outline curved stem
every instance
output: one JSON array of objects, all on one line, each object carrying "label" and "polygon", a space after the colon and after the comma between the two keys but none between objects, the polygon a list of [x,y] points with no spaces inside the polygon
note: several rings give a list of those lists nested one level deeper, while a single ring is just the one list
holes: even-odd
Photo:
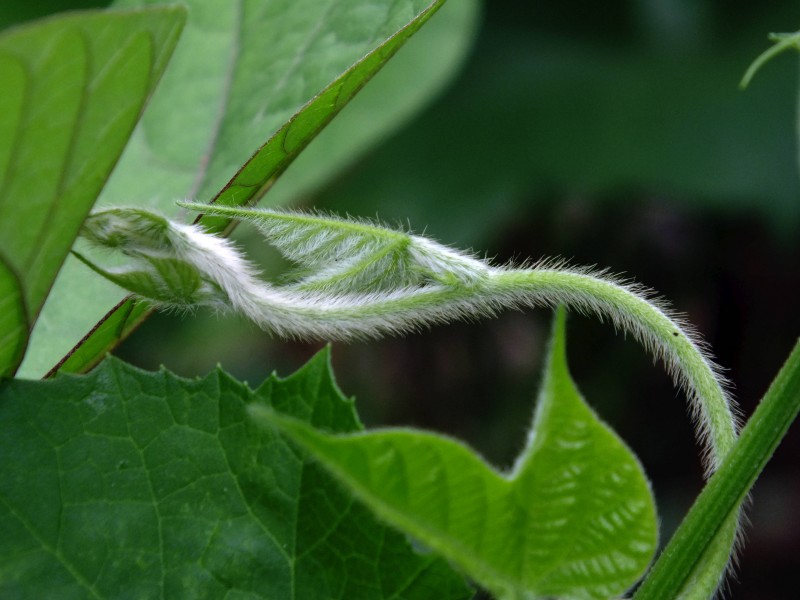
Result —
[{"label": "curved stem", "polygon": [[[723,378],[691,327],[655,301],[648,290],[590,270],[569,268],[550,261],[528,268],[498,267],[424,237],[392,231],[370,223],[352,223],[340,218],[205,206],[211,213],[250,219],[282,253],[308,270],[299,284],[276,287],[261,281],[253,267],[226,241],[194,227],[171,223],[162,217],[118,208],[89,216],[86,236],[96,243],[121,250],[141,265],[126,274],[154,289],[153,294],[187,296],[192,303],[241,312],[264,329],[285,337],[342,340],[402,333],[437,323],[490,316],[506,308],[562,305],[609,320],[618,328],[633,335],[657,359],[662,359],[677,385],[686,391],[704,453],[707,476],[717,469],[736,441],[737,425]],[[711,594],[724,573],[736,535],[737,523],[734,518],[718,535],[695,569],[684,596],[693,598]],[[371,287],[375,278],[384,286]]]},{"label": "curved stem", "polygon": [[582,271],[555,269],[528,269],[502,272],[494,279],[501,287],[527,295],[534,303],[541,302],[549,304],[562,303],[582,312],[590,312],[601,318],[609,318],[616,327],[633,335],[657,358],[663,360],[668,370],[680,387],[686,390],[691,402],[693,415],[698,419],[701,426],[701,440],[708,445],[707,464],[710,472],[716,469],[735,442],[737,426],[730,397],[725,390],[725,383],[718,368],[706,353],[698,336],[690,326],[653,300],[646,297],[646,291]]},{"label": "curved stem", "polygon": [[[264,328],[286,337],[319,338],[339,340],[402,333],[432,324],[491,315],[504,308],[565,305],[582,312],[609,319],[617,327],[637,338],[654,357],[663,360],[678,385],[688,392],[694,414],[700,422],[701,440],[707,446],[707,467],[713,472],[736,440],[736,422],[719,369],[705,353],[697,336],[689,327],[645,295],[638,288],[580,270],[557,268],[508,269],[491,268],[472,285],[433,285],[415,289],[369,294],[340,295],[333,300],[306,293],[267,286],[260,282],[249,287],[239,276],[234,285],[250,288],[248,293],[228,293],[236,307]],[[221,281],[222,288],[228,288],[231,282]]]},{"label": "curved stem", "polygon": [[[491,314],[502,308],[563,304],[581,312],[594,314],[637,338],[654,357],[663,360],[676,383],[686,390],[704,448],[707,476],[715,471],[736,443],[737,427],[732,405],[718,368],[707,355],[694,331],[635,287],[584,271],[559,268],[510,269],[491,268],[472,285],[432,286],[403,293],[372,294],[365,296],[340,297],[337,303],[320,303],[307,297],[286,297],[284,291],[268,288],[270,294],[262,293],[259,309],[254,317],[263,328],[305,337],[344,338],[402,332],[428,324]],[[733,514],[718,532],[696,565],[680,596],[684,600],[704,600],[713,596],[726,571],[736,544],[740,516]]]}]

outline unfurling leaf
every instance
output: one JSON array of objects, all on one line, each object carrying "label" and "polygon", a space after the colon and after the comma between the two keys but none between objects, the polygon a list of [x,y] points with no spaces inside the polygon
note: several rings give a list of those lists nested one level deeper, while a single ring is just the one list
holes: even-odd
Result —
[{"label": "unfurling leaf", "polygon": [[[101,207],[124,204],[152,208],[181,221],[171,200],[186,197],[217,200],[223,205],[253,204],[282,177],[289,165],[429,18],[444,4],[444,0],[348,0],[340,2],[208,2],[204,0],[185,0],[190,17],[176,57],[100,200]],[[85,372],[140,324],[149,312],[149,305],[125,298],[124,291],[93,275],[69,257],[39,322],[48,332],[47,339],[34,337],[21,372],[27,377],[44,375],[54,366],[61,372]],[[459,0],[436,16],[428,34],[435,36],[434,52],[405,54],[406,70],[398,82],[407,93],[392,93],[367,99],[368,120],[338,131],[345,142],[312,157],[313,168],[300,166],[287,176],[315,186],[396,125],[401,113],[439,89],[463,56],[474,31],[472,26],[477,0]],[[117,0],[114,5],[135,8],[163,2],[158,0]],[[270,195],[272,205],[287,203],[287,186]],[[203,223],[218,233],[225,229],[226,218]],[[81,311],[59,311],[64,306],[81,306]]]},{"label": "unfurling leaf", "polygon": [[288,259],[299,265],[301,277],[294,288],[331,292],[348,293],[398,289],[434,283],[469,285],[484,276],[490,269],[487,264],[465,253],[453,250],[430,239],[361,220],[340,218],[334,215],[312,214],[264,209],[247,209],[183,202],[178,202],[182,206],[205,214],[245,220],[255,225],[270,243]]},{"label": "unfurling leaf", "polygon": [[[736,438],[735,422],[722,378],[691,327],[672,314],[645,289],[601,272],[567,266],[557,261],[542,261],[530,267],[497,266],[424,237],[372,224],[326,216],[255,209],[241,209],[181,203],[210,214],[245,219],[259,226],[264,234],[286,256],[301,264],[299,280],[289,285],[274,285],[259,278],[255,268],[228,242],[195,226],[182,225],[159,217],[143,218],[140,209],[112,209],[89,219],[87,238],[129,256],[135,285],[156,291],[147,298],[169,306],[186,306],[187,297],[199,305],[241,313],[269,332],[288,337],[340,340],[398,334],[457,319],[488,317],[505,308],[566,305],[579,311],[596,314],[637,338],[657,358],[663,359],[678,385],[686,389],[698,420],[698,438],[710,448],[707,465],[713,471]],[[162,296],[171,290],[181,292],[172,302]],[[157,268],[158,262],[171,258],[176,263]],[[117,273],[108,271],[120,283]]]}]

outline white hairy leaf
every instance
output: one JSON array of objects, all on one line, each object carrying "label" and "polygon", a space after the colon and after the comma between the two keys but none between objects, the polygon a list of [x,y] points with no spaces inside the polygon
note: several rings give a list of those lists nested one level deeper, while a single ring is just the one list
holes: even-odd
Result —
[{"label": "white hairy leaf", "polygon": [[158,304],[170,307],[203,306],[242,313],[265,330],[284,337],[337,340],[398,334],[457,319],[489,317],[506,308],[563,305],[610,320],[619,328],[634,335],[655,356],[664,361],[677,383],[688,392],[701,441],[707,444],[709,471],[714,469],[736,438],[736,426],[722,377],[693,330],[654,299],[649,291],[606,274],[547,260],[526,268],[498,267],[425,237],[367,222],[317,214],[220,207],[181,202],[182,206],[218,216],[245,220],[256,225],[270,243],[301,268],[295,282],[280,286],[262,280],[255,269],[232,244],[195,226],[182,225],[137,209],[113,209],[93,215],[86,223],[84,236],[95,244],[127,254],[133,264],[120,271],[93,269]]},{"label": "white hairy leaf", "polygon": [[365,220],[345,219],[332,215],[280,211],[267,209],[247,209],[182,202],[180,206],[208,214],[245,220],[256,226],[270,243],[287,258],[298,265],[297,280],[292,289],[347,293],[409,288],[435,283],[470,283],[488,274],[488,265],[464,253],[453,250],[427,238],[391,229]]}]

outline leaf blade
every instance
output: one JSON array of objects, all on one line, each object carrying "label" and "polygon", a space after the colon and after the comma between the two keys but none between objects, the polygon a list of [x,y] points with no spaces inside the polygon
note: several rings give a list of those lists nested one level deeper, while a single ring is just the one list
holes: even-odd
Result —
[{"label": "leaf blade", "polygon": [[21,286],[16,275],[4,261],[0,260],[0,379],[12,376],[22,359],[28,339],[28,319]]},{"label": "leaf blade", "polygon": [[[636,459],[614,434],[600,423],[584,403],[569,378],[563,353],[563,317],[559,317],[545,385],[532,440],[511,475],[500,475],[462,444],[434,434],[396,430],[338,436],[325,433],[297,421],[256,406],[251,411],[257,419],[271,423],[311,454],[348,489],[384,519],[442,554],[499,598],[559,596],[602,599],[623,592],[643,574],[655,550],[657,531],[652,493]],[[572,439],[564,423],[591,431],[590,442]],[[607,454],[610,459],[591,460]],[[583,420],[574,418],[577,411]]]},{"label": "leaf blade", "polygon": [[128,13],[87,13],[56,18],[11,30],[0,36],[0,77],[10,85],[0,104],[0,248],[0,253],[19,277],[30,326],[34,323],[83,220],[112,169],[177,40],[184,17],[184,10],[172,8]]},{"label": "leaf blade", "polygon": [[[542,596],[567,594],[567,586],[576,576],[585,578],[585,585],[593,590],[593,596],[602,597],[619,593],[619,589],[607,588],[603,579],[607,566],[591,557],[598,539],[603,539],[603,549],[614,557],[616,570],[611,579],[619,578],[632,583],[642,575],[652,558],[657,541],[656,519],[651,490],[640,465],[624,442],[608,427],[603,424],[583,399],[569,373],[566,354],[565,313],[561,309],[557,314],[548,364],[528,445],[521,455],[512,475],[516,480],[545,497],[536,500],[543,515],[552,510],[551,505],[570,499],[575,503],[577,516],[570,524],[561,524],[555,516],[547,530],[550,535],[558,531],[560,547],[537,552],[527,559],[539,563],[557,563],[552,558],[560,551],[560,563],[549,568],[538,589]],[[569,486],[575,490],[565,492]]]},{"label": "leaf blade", "polygon": [[[322,352],[299,372],[284,380],[273,376],[254,392],[219,370],[200,380],[179,379],[166,371],[148,374],[111,359],[85,377],[63,376],[44,381],[11,381],[0,384],[0,451],[6,457],[13,447],[15,460],[0,464],[0,589],[12,594],[21,588],[40,597],[115,597],[119,589],[150,597],[184,596],[205,597],[237,593],[256,598],[312,599],[322,597],[385,599],[396,597],[466,599],[470,594],[463,582],[438,558],[415,555],[402,537],[374,521],[367,510],[333,484],[328,476],[278,437],[253,426],[246,414],[248,404],[262,403],[318,425],[341,431],[360,428],[352,403],[343,397],[332,379],[327,352]],[[37,478],[24,476],[36,464]]]}]

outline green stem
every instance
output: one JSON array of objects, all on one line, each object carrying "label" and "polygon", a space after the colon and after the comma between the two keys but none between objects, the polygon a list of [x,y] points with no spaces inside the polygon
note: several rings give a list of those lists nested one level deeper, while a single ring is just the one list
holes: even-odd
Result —
[{"label": "green stem", "polygon": [[724,524],[736,511],[800,410],[800,341],[798,341],[789,357],[743,430],[739,439],[717,472],[712,476],[634,597],[635,600],[671,599],[676,597],[690,576],[695,565]]},{"label": "green stem", "polygon": [[[353,223],[339,218],[184,204],[188,207],[224,216],[249,219],[287,257],[309,270],[297,285],[277,287],[261,281],[247,261],[228,244],[193,227],[177,225],[152,229],[153,219],[124,209],[99,214],[89,220],[90,238],[154,264],[167,260],[177,261],[203,285],[198,289],[220,291],[226,307],[247,316],[262,328],[286,337],[338,340],[404,333],[437,323],[490,316],[505,308],[565,305],[582,312],[595,314],[636,337],[657,359],[662,359],[679,387],[686,390],[705,455],[707,474],[716,470],[736,440],[736,424],[719,370],[705,353],[699,338],[689,327],[656,303],[648,291],[606,275],[544,262],[533,268],[499,268],[421,236],[400,233],[366,222]],[[726,568],[736,534],[737,522],[731,519],[728,529],[721,531],[694,572],[689,588],[693,598],[715,589]],[[166,268],[152,274],[154,290],[182,290],[184,281],[170,282]],[[196,297],[197,304],[219,307],[219,294],[204,292]],[[404,265],[393,274],[390,264]],[[386,284],[375,288],[375,280]]]},{"label": "green stem", "polygon": [[800,32],[791,34],[778,34],[774,33],[769,35],[769,39],[776,43],[758,56],[748,68],[739,85],[742,90],[746,89],[758,70],[766,63],[776,56],[793,47],[797,49],[800,42]]},{"label": "green stem", "polygon": [[588,273],[570,270],[539,268],[533,269],[500,271],[494,278],[493,287],[518,294],[530,304],[553,303],[564,303],[580,311],[593,313],[601,318],[609,318],[615,326],[634,335],[654,356],[665,361],[668,370],[680,386],[688,391],[694,415],[698,417],[701,425],[700,437],[710,441],[709,473],[719,465],[736,440],[736,425],[728,397],[722,386],[718,368],[707,358],[695,333],[685,324],[645,297],[646,293],[626,285]]}]

